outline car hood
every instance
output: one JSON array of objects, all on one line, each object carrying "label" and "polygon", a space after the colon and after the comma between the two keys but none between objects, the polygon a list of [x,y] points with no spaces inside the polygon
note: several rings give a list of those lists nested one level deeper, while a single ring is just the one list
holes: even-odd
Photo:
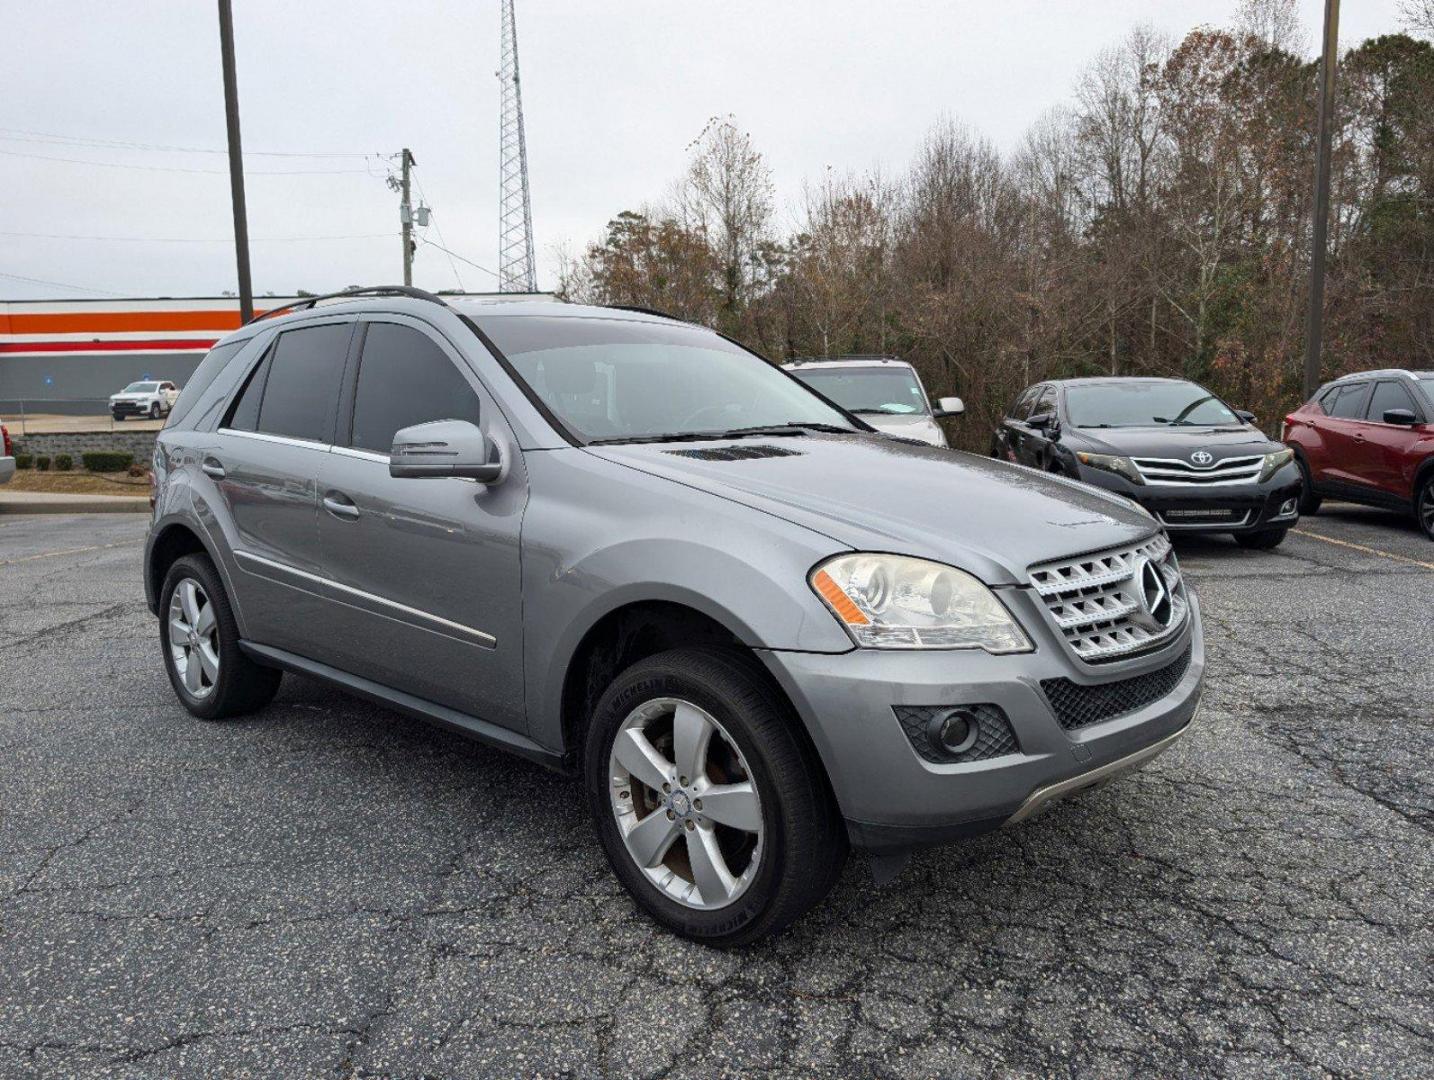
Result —
[{"label": "car hood", "polygon": [[1176,428],[1162,426],[1156,427],[1098,429],[1091,428],[1072,429],[1073,443],[1079,441],[1079,449],[1125,456],[1177,458],[1188,461],[1190,454],[1203,450],[1211,454],[1214,460],[1274,452],[1283,447],[1251,427],[1208,427]]},{"label": "car hood", "polygon": [[1060,477],[974,455],[867,434],[811,435],[706,442],[591,446],[586,451],[607,460],[701,490],[799,524],[855,550],[894,552],[933,559],[963,568],[990,584],[1022,584],[1029,565],[1141,540],[1158,530],[1153,518],[1126,499]]},{"label": "car hood", "polygon": [[944,435],[939,426],[930,415],[923,413],[901,414],[888,414],[860,413],[859,418],[881,433],[900,438],[911,439],[930,444],[943,447],[947,445]]}]

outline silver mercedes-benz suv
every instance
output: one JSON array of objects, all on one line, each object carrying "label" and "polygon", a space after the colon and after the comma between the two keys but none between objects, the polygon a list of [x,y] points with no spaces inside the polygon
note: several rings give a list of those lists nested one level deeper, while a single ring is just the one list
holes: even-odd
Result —
[{"label": "silver mercedes-benz suv", "polygon": [[619,880],[655,919],[678,932],[716,945],[745,942],[780,929],[823,898],[851,845],[872,850],[879,876],[895,872],[903,852],[1024,820],[1050,800],[1146,762],[1184,732],[1197,709],[1205,663],[1199,609],[1155,520],[1121,497],[1006,463],[883,437],[771,364],[711,331],[650,313],[540,301],[487,302],[390,287],[309,300],[249,323],[214,347],[186,387],[155,447],[156,504],[145,555],[145,584],[170,680],[183,706],[205,720],[236,716],[267,704],[285,671],[314,677],[581,778],[600,840]]}]

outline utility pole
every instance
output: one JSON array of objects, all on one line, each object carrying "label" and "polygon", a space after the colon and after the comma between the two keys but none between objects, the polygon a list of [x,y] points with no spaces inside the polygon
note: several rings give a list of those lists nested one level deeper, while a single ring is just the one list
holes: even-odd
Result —
[{"label": "utility pole", "polygon": [[254,315],[244,186],[243,163],[238,106],[232,11],[230,0],[218,0],[223,80],[225,99],[228,152],[241,320],[247,324]]},{"label": "utility pole", "polygon": [[416,163],[411,152],[407,147],[401,151],[401,179],[400,183],[401,201],[400,211],[402,231],[403,261],[403,285],[412,286],[412,266],[415,246],[412,237],[413,215],[410,198],[410,179],[411,169]]},{"label": "utility pole", "polygon": [[1315,393],[1320,383],[1326,253],[1328,234],[1330,179],[1330,163],[1338,55],[1339,0],[1326,0],[1319,100],[1310,279],[1310,303],[1308,315],[1307,346],[1304,368],[1304,395],[1307,399]]}]

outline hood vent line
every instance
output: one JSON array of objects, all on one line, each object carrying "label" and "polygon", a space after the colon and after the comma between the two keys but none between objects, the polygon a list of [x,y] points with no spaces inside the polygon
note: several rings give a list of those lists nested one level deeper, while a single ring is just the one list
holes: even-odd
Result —
[{"label": "hood vent line", "polygon": [[706,448],[688,448],[664,451],[671,455],[701,460],[725,462],[766,458],[801,456],[801,452],[776,446],[760,445],[736,445]]}]

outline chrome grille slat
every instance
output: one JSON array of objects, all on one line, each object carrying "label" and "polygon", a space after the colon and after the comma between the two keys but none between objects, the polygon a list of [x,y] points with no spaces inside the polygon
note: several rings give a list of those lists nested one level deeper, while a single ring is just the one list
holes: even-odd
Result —
[{"label": "chrome grille slat", "polygon": [[[1188,605],[1169,539],[1162,533],[1134,545],[1032,566],[1027,574],[1051,621],[1074,654],[1083,661],[1097,663],[1153,649],[1179,631],[1188,613]],[[1135,570],[1142,556],[1156,566],[1165,580],[1173,603],[1169,627],[1154,631],[1132,619],[1142,608],[1136,592]]]},{"label": "chrome grille slat", "polygon": [[1133,457],[1132,462],[1147,484],[1155,485],[1212,487],[1221,485],[1250,483],[1257,479],[1264,466],[1264,455],[1250,455],[1223,459],[1203,468],[1182,459],[1168,458]]}]

